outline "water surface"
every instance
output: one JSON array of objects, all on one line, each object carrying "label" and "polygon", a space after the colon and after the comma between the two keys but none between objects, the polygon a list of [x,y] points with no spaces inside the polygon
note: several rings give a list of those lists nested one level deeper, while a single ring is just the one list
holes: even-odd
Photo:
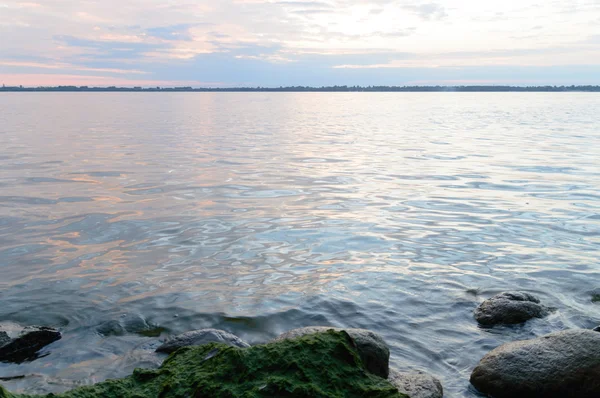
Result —
[{"label": "water surface", "polygon": [[[29,375],[25,379],[4,383],[13,391],[50,392],[126,375],[135,367],[148,365],[148,353],[160,337],[202,327],[224,328],[256,345],[296,326],[319,325],[367,328],[381,333],[391,346],[393,367],[428,370],[443,381],[448,397],[475,397],[467,381],[472,369],[486,352],[502,343],[575,327],[591,328],[600,324],[600,305],[591,303],[590,291],[600,287],[600,96],[590,93],[4,93],[0,97],[0,319],[61,327],[65,337],[44,352],[49,355],[31,363],[19,365],[0,364],[0,376]],[[548,318],[509,328],[479,329],[471,312],[483,299],[507,289],[523,289],[559,310]],[[107,322],[133,319],[166,330],[159,338],[127,332],[103,335]]]}]

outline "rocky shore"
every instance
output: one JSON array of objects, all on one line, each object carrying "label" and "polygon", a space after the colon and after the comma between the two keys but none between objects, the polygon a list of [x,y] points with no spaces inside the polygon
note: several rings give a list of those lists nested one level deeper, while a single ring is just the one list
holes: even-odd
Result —
[{"label": "rocky shore", "polygon": [[[251,346],[236,336],[223,330],[207,329],[192,331],[170,338],[156,349],[158,354],[169,355],[158,370],[137,369],[131,376],[69,391],[63,394],[50,394],[45,397],[80,398],[113,397],[135,398],[148,397],[367,397],[442,398],[444,394],[442,384],[436,377],[421,371],[398,371],[389,367],[390,351],[382,337],[369,330],[312,326],[288,331],[266,344]],[[567,330],[534,339],[504,344],[488,353],[475,367],[470,378],[471,384],[483,395],[496,398],[513,397],[544,398],[600,398],[600,331],[599,327],[593,330]],[[482,328],[523,323],[534,318],[544,318],[556,310],[542,304],[539,299],[526,292],[505,292],[484,301],[474,312],[474,318]],[[61,338],[59,330],[42,327],[22,327],[16,323],[0,323],[0,361],[17,363],[35,360],[42,348]],[[27,398],[35,396],[10,393],[0,386],[0,398]],[[596,301],[595,291],[590,300]]]}]

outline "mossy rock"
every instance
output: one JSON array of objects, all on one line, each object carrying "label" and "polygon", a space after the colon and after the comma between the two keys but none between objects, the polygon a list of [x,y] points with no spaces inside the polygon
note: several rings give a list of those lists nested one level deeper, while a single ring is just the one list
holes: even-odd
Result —
[{"label": "mossy rock", "polygon": [[[331,331],[304,336],[297,339],[280,341],[243,349],[214,343],[203,346],[183,348],[172,354],[158,370],[136,369],[132,375],[122,379],[105,381],[89,387],[83,387],[61,394],[49,394],[45,398],[126,398],[241,397],[339,397],[408,398],[387,381],[366,371],[352,340],[346,332]],[[9,393],[0,387],[0,398],[29,398],[34,396],[14,394]]]}]

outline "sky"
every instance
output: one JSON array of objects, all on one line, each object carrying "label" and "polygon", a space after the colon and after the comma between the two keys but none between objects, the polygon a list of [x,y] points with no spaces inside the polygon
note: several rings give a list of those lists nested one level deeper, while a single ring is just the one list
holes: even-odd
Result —
[{"label": "sky", "polygon": [[600,0],[370,0],[34,0],[28,1],[0,0],[0,84],[31,86],[48,85],[229,87],[233,86],[412,85],[471,85],[482,84],[543,85],[600,84]]}]

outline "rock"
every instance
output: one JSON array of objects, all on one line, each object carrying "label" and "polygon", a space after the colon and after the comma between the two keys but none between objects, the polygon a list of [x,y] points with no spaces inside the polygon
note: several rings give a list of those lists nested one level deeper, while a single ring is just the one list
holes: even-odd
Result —
[{"label": "rock", "polygon": [[491,326],[501,324],[517,324],[525,322],[533,318],[542,318],[548,315],[552,309],[544,306],[540,304],[540,300],[530,294],[522,292],[504,292],[485,301],[475,310],[474,315],[479,324],[486,326]]},{"label": "rock", "polygon": [[61,335],[59,331],[53,328],[32,326],[26,327],[10,322],[0,323],[0,362],[5,362],[20,363],[37,359],[39,351],[46,346],[60,339]]},{"label": "rock", "polygon": [[234,335],[222,330],[212,329],[201,329],[184,333],[167,340],[164,344],[157,348],[156,352],[171,353],[183,347],[195,346],[199,346],[211,343],[220,343],[236,347],[243,348],[251,347],[250,345]]},{"label": "rock", "polygon": [[399,391],[399,392],[407,395],[411,398],[443,398],[443,388],[440,381],[427,373],[419,371],[401,372],[395,370],[391,370],[388,379]]},{"label": "rock", "polygon": [[323,332],[330,330],[339,331],[346,331],[354,341],[361,358],[364,363],[366,368],[372,373],[381,377],[387,380],[389,373],[389,361],[390,353],[389,348],[381,336],[371,331],[362,329],[349,329],[326,327],[307,327],[289,331],[277,337],[274,341],[278,341],[297,338],[305,335]]},{"label": "rock", "polygon": [[[26,395],[30,398],[105,398],[109,397],[128,398],[155,397],[172,398],[183,397],[363,397],[408,398],[387,380],[369,374],[366,370],[355,345],[348,333],[330,331],[304,336],[297,339],[286,340],[240,349],[213,343],[198,347],[189,347],[177,351],[156,370],[138,368],[128,377],[101,382],[92,386],[82,387],[63,393],[40,396]],[[12,394],[0,387],[0,398],[25,398],[19,394]]]},{"label": "rock", "polygon": [[522,397],[535,398],[600,398],[600,334],[594,331],[582,330],[570,330],[552,334],[537,339],[513,342],[500,346],[485,356],[471,374],[471,382],[480,392],[496,398]]},{"label": "rock", "polygon": [[102,323],[96,330],[99,333],[104,336],[120,336],[133,333],[148,337],[158,337],[162,332],[166,331],[166,329],[156,325],[148,323],[146,319],[140,315],[136,314],[123,314],[119,320],[113,320]]},{"label": "rock", "polygon": [[593,330],[597,332],[600,332],[600,326],[599,326],[594,329]]},{"label": "rock", "polygon": [[10,342],[11,339],[6,332],[2,331],[0,331],[0,347],[4,345],[9,342]]}]

